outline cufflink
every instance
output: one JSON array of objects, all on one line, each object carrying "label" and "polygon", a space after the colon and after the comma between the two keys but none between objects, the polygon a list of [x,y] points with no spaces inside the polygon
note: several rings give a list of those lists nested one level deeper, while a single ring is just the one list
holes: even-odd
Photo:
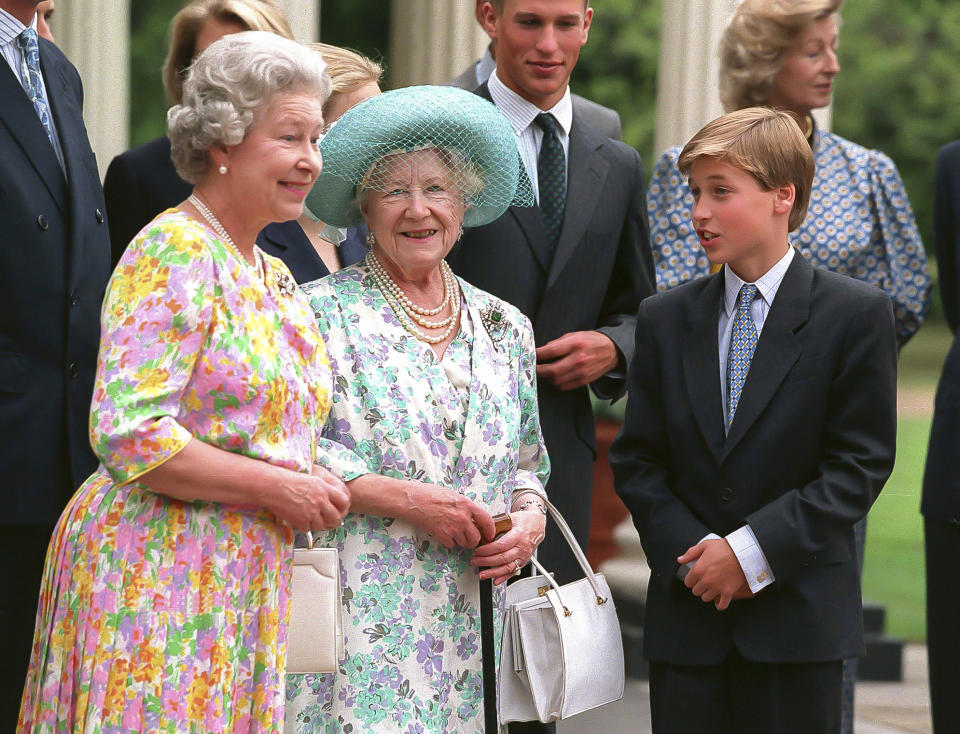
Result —
[{"label": "cufflink", "polygon": [[765,581],[768,577],[768,573],[766,571],[762,571],[757,577],[756,580],[757,582],[761,582]]}]

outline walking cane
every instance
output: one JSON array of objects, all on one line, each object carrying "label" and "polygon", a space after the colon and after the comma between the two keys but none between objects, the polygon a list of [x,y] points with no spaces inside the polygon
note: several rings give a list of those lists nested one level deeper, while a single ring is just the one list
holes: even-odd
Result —
[{"label": "walking cane", "polygon": [[[479,581],[481,628],[481,645],[484,705],[484,734],[499,734],[499,727],[496,694],[497,685],[496,674],[496,659],[499,653],[494,644],[494,617],[493,586],[491,578]],[[495,538],[512,529],[512,519],[506,514],[494,516],[495,528]]]}]

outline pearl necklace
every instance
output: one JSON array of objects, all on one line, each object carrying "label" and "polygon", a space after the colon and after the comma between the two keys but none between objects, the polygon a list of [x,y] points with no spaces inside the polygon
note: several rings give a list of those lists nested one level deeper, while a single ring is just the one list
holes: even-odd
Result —
[{"label": "pearl necklace", "polygon": [[208,224],[220,238],[247,267],[256,267],[260,264],[256,249],[254,249],[254,257],[256,262],[251,264],[241,252],[232,239],[219,220],[212,212],[198,197],[195,193],[191,193],[187,200],[190,203],[194,206]]},{"label": "pearl necklace", "polygon": [[[365,261],[385,299],[397,316],[402,326],[417,339],[432,344],[437,344],[446,340],[456,326],[461,306],[460,292],[451,270],[444,260],[440,264],[444,288],[444,299],[437,309],[421,309],[409,299],[371,251],[367,255]],[[433,314],[439,313],[446,305],[450,305],[451,313],[449,317],[435,322],[421,318],[416,309]],[[428,335],[418,328],[417,324],[429,329],[447,328],[437,336]]]}]

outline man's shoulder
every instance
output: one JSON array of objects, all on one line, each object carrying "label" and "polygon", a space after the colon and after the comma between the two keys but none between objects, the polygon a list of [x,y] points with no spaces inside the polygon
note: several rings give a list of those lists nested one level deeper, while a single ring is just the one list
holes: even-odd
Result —
[{"label": "man's shoulder", "polygon": [[574,116],[587,124],[605,137],[617,140],[621,137],[622,126],[619,114],[614,110],[579,95],[571,93],[571,101],[573,106]]},{"label": "man's shoulder", "polygon": [[469,65],[465,70],[451,80],[447,82],[446,86],[457,87],[472,92],[477,90],[478,86],[476,78],[476,69],[479,63],[479,60]]},{"label": "man's shoulder", "polygon": [[960,176],[960,139],[951,142],[943,146],[938,153],[938,164],[948,168],[956,176]]},{"label": "man's shoulder", "polygon": [[890,297],[879,287],[843,274],[820,268],[814,266],[811,296],[815,307],[829,303],[830,309],[845,306],[850,306],[853,310],[840,309],[837,313],[838,319],[844,313],[856,313],[861,306],[868,304],[878,304],[889,303]]},{"label": "man's shoulder", "polygon": [[114,161],[137,167],[161,159],[165,162],[169,161],[171,153],[171,145],[169,140],[165,135],[154,139],[131,148],[115,157]]}]

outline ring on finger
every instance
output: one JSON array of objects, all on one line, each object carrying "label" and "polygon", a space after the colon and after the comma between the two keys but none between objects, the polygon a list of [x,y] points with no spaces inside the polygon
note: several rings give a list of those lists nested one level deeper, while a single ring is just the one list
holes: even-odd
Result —
[{"label": "ring on finger", "polygon": [[519,559],[515,559],[513,563],[515,570],[513,574],[515,576],[519,576],[521,572],[522,565]]}]

